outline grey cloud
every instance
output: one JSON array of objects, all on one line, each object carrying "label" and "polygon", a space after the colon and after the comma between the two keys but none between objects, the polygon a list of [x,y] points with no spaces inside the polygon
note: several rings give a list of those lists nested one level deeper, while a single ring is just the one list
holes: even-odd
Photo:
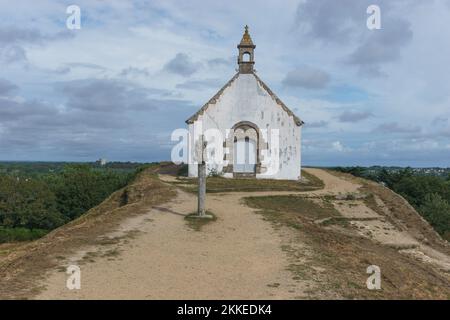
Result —
[{"label": "grey cloud", "polygon": [[221,58],[217,58],[211,59],[207,61],[208,66],[212,67],[221,66],[233,66],[233,64],[235,61],[235,57],[231,57],[227,59]]},{"label": "grey cloud", "polygon": [[182,83],[176,85],[176,88],[182,89],[199,90],[197,89],[208,88],[217,88],[223,85],[223,80],[215,78],[211,78],[213,79],[194,80],[186,81]]},{"label": "grey cloud", "polygon": [[52,34],[45,34],[38,30],[32,29],[21,28],[10,26],[2,26],[0,29],[0,61],[5,63],[18,62],[23,62],[27,61],[26,52],[24,46],[29,45],[43,45],[48,42],[74,38],[74,33],[67,30],[62,31]]},{"label": "grey cloud", "polygon": [[287,73],[287,74],[283,81],[283,85],[293,87],[302,87],[308,89],[321,89],[326,87],[330,80],[330,76],[324,71],[307,66],[301,66]]},{"label": "grey cloud", "polygon": [[10,81],[3,79],[0,78],[0,96],[6,96],[18,89],[18,87]]},{"label": "grey cloud", "polygon": [[[317,41],[327,44],[345,45],[349,48],[353,48],[348,56],[343,59],[346,63],[356,66],[361,74],[376,76],[382,75],[381,65],[385,63],[397,60],[401,55],[402,48],[410,42],[413,36],[410,24],[403,16],[413,6],[422,5],[421,1],[387,0],[342,0],[338,1],[328,0],[306,0],[298,5],[296,16],[296,28],[304,38],[313,41]],[[366,26],[366,20],[368,16],[366,12],[367,7],[372,4],[379,5],[381,9],[381,30],[368,30]]]},{"label": "grey cloud", "polygon": [[57,91],[63,94],[66,99],[66,108],[70,110],[75,110],[113,114],[114,113],[123,114],[126,112],[138,112],[156,111],[164,113],[164,110],[176,107],[190,105],[189,101],[175,99],[171,99],[169,93],[165,90],[150,88],[145,88],[128,81],[116,79],[96,79],[89,79],[70,81],[56,84]]},{"label": "grey cloud", "polygon": [[100,70],[104,71],[108,69],[98,64],[97,64],[81,62],[70,62],[72,63],[68,63],[64,64],[68,67],[73,68],[82,68]]},{"label": "grey cloud", "polygon": [[404,20],[398,19],[384,19],[382,25],[382,30],[367,31],[368,35],[364,40],[345,61],[350,64],[358,66],[361,73],[377,76],[381,75],[381,64],[399,59],[402,48],[412,40],[413,34],[411,28],[410,23]]},{"label": "grey cloud", "polygon": [[66,63],[53,70],[47,70],[50,72],[56,74],[66,74],[71,73],[72,69],[79,68],[85,69],[96,70],[103,72],[108,70],[108,69],[100,65],[91,63],[77,62],[72,62],[70,63]]},{"label": "grey cloud", "polygon": [[52,70],[47,70],[50,72],[56,74],[67,74],[71,72],[71,68],[70,68],[66,66],[61,66],[57,68]]},{"label": "grey cloud", "polygon": [[328,122],[323,120],[320,121],[308,123],[306,123],[306,127],[309,128],[322,128],[328,126]]},{"label": "grey cloud", "polygon": [[356,122],[361,121],[373,116],[374,115],[370,112],[364,111],[361,112],[357,111],[346,111],[339,115],[338,120],[341,122]]},{"label": "grey cloud", "polygon": [[201,64],[193,61],[187,54],[181,53],[177,53],[175,57],[166,64],[163,69],[166,71],[186,77],[191,75],[200,69]]},{"label": "grey cloud", "polygon": [[[55,84],[55,97],[63,101],[53,104],[33,100],[20,102],[0,97],[0,118],[1,122],[0,155],[9,159],[36,159],[59,160],[51,157],[57,155],[73,160],[85,157],[89,161],[92,157],[105,156],[112,158],[121,157],[125,160],[136,159],[155,159],[170,142],[170,132],[179,126],[184,127],[184,120],[196,110],[190,101],[163,98],[165,90],[143,88],[130,82],[113,79],[84,79],[86,80],[64,82]],[[12,85],[2,82],[7,92]]]},{"label": "grey cloud", "polygon": [[150,76],[150,72],[145,68],[141,68],[131,67],[131,66],[127,68],[122,70],[119,75],[127,77],[128,76],[134,77],[139,76],[149,77]]},{"label": "grey cloud", "polygon": [[60,84],[56,87],[68,98],[67,107],[73,109],[88,110],[92,110],[104,112],[113,112],[121,110],[153,109],[157,108],[149,97],[150,93],[155,93],[155,90],[149,90],[136,86],[129,82],[113,79],[87,79],[81,80],[71,81]]},{"label": "grey cloud", "polygon": [[450,123],[449,121],[450,119],[449,117],[442,115],[434,118],[432,122],[432,125],[440,126],[443,125],[447,125],[445,124]]},{"label": "grey cloud", "polygon": [[44,103],[34,100],[22,102],[18,102],[10,99],[0,98],[0,116],[1,122],[4,126],[7,123],[13,123],[27,121],[30,119],[37,119],[41,117],[48,118],[53,118],[57,112],[57,109]]},{"label": "grey cloud", "polygon": [[37,43],[41,44],[48,41],[53,41],[65,39],[74,37],[74,33],[67,30],[62,31],[52,34],[45,34],[38,30],[34,29],[30,29],[20,28],[10,26],[8,27],[2,27],[0,30],[0,43],[7,44],[12,44]]},{"label": "grey cloud", "polygon": [[421,130],[420,126],[408,126],[400,125],[399,123],[395,122],[391,122],[389,123],[385,123],[381,124],[374,129],[373,132],[392,133],[416,133],[421,131]]},{"label": "grey cloud", "polygon": [[311,39],[325,41],[330,41],[338,43],[346,43],[354,36],[357,31],[357,24],[360,23],[362,27],[365,27],[365,19],[366,9],[370,1],[362,0],[355,1],[353,0],[342,0],[338,1],[328,0],[309,0],[299,3],[296,14],[296,26],[299,31]]},{"label": "grey cloud", "polygon": [[26,52],[21,46],[15,45],[8,46],[6,45],[2,47],[0,47],[0,62],[7,63],[19,62],[23,62],[27,61]]}]

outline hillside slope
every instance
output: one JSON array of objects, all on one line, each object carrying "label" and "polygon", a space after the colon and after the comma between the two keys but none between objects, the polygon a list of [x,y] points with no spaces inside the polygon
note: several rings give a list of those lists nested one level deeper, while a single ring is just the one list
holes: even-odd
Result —
[{"label": "hillside slope", "polygon": [[[0,260],[0,298],[75,299],[113,298],[118,299],[241,299],[386,298],[450,299],[450,248],[400,196],[376,184],[347,175],[316,169],[305,169],[308,173],[322,180],[324,184],[323,189],[284,185],[285,191],[232,192],[237,182],[230,183],[225,192],[216,191],[207,195],[207,208],[217,216],[217,220],[195,229],[183,218],[196,209],[196,198],[189,188],[191,181],[163,174],[157,179],[152,171],[142,174],[134,184],[114,194],[102,204],[83,217],[37,241],[14,250]],[[80,290],[67,290],[65,268],[72,263],[80,266],[82,278]],[[382,290],[368,290],[366,286],[366,267],[376,265],[381,268]]]}]

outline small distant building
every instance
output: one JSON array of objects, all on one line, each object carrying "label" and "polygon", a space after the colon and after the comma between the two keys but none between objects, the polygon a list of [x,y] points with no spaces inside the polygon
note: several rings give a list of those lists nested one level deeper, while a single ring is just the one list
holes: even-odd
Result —
[{"label": "small distant building", "polygon": [[107,163],[107,159],[101,158],[100,159],[96,161],[96,165],[97,164],[101,166],[105,166]]},{"label": "small distant building", "polygon": [[[247,177],[296,180],[301,178],[301,132],[303,121],[295,115],[269,88],[256,74],[254,68],[254,51],[255,47],[246,26],[242,39],[238,46],[238,71],[230,81],[221,89],[197,112],[187,120],[190,140],[189,145],[189,177],[197,177],[198,173],[197,163],[202,160],[199,148],[198,132],[201,136],[209,129],[219,130],[224,138],[220,145],[223,150],[223,165],[207,164],[207,173],[215,172],[229,178],[238,177]],[[276,160],[269,167],[268,162],[269,157]],[[271,132],[276,132],[275,137],[271,137]]]}]

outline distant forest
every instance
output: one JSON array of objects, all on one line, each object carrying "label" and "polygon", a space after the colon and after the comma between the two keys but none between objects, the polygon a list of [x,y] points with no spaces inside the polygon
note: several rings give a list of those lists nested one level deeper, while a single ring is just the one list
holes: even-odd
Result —
[{"label": "distant forest", "polygon": [[385,167],[336,167],[331,169],[352,174],[356,176],[372,180],[383,184],[392,190],[404,197],[433,227],[444,239],[450,241],[450,168],[407,168]]},{"label": "distant forest", "polygon": [[0,243],[4,242],[25,241],[38,238],[61,225],[73,220],[93,207],[99,204],[113,192],[127,185],[145,165],[138,163],[130,163],[114,162],[103,165],[99,163],[66,163],[34,162],[0,162]]}]

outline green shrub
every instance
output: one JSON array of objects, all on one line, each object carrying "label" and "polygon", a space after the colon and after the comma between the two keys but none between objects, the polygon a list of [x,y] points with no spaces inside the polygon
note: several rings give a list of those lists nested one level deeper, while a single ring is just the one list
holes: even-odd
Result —
[{"label": "green shrub", "polygon": [[419,211],[423,216],[433,227],[436,231],[445,237],[450,236],[450,204],[446,201],[438,194],[433,193],[427,195],[424,200],[423,204],[419,207]]},{"label": "green shrub", "polygon": [[134,177],[134,173],[120,173],[105,169],[94,169],[87,165],[70,165],[65,167],[61,174],[55,175],[51,175],[45,178],[49,186],[56,196],[57,208],[60,213],[71,220],[76,218],[91,208],[99,204],[113,192],[118,189],[125,186]]},{"label": "green shrub", "polygon": [[55,195],[44,182],[32,179],[7,176],[0,176],[0,226],[8,228],[13,228],[17,227],[31,229],[52,229],[62,224],[66,221],[65,217],[58,212]]},{"label": "green shrub", "polygon": [[9,242],[31,241],[32,240],[37,239],[43,236],[48,233],[48,230],[38,229],[33,229],[19,228],[21,227],[15,228],[6,228],[0,226],[0,243]]},{"label": "green shrub", "polygon": [[186,164],[182,164],[180,168],[177,173],[177,176],[180,176],[187,177],[188,175],[189,166]]}]

